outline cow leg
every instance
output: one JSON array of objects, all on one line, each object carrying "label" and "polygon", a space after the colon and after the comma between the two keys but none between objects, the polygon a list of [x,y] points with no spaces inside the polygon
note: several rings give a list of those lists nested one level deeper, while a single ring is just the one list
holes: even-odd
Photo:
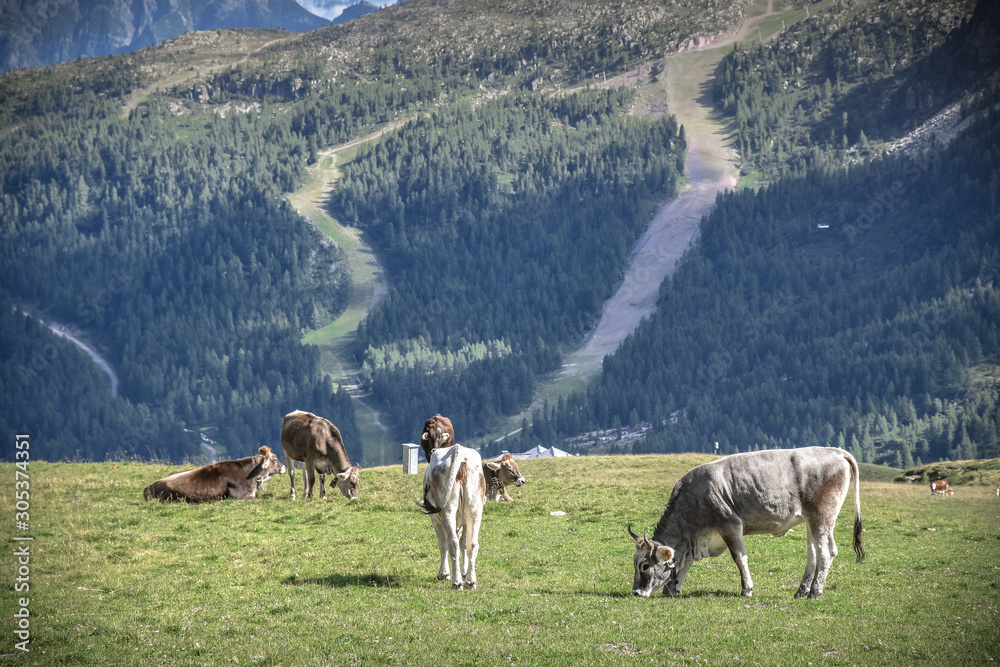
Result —
[{"label": "cow leg", "polygon": [[460,529],[461,537],[460,552],[464,556],[463,571],[463,579],[466,589],[472,590],[477,588],[477,580],[475,566],[479,548],[478,534],[481,521],[481,511],[468,510],[463,518],[464,526]]},{"label": "cow leg", "polygon": [[289,474],[291,490],[290,495],[291,499],[294,500],[296,499],[295,485],[295,474],[294,461],[290,457],[286,456],[285,459],[286,467]]},{"label": "cow leg", "polygon": [[312,497],[313,486],[315,481],[315,470],[314,461],[307,459],[304,463],[303,478],[304,476],[304,499],[311,499]]},{"label": "cow leg", "polygon": [[741,595],[744,597],[752,597],[753,584],[748,565],[748,561],[741,529],[739,533],[733,533],[723,538],[739,571],[741,579]]},{"label": "cow leg", "polygon": [[319,495],[322,500],[326,501],[327,499],[325,488],[325,483],[326,473],[319,473]]},{"label": "cow leg", "polygon": [[448,578],[450,573],[448,563],[448,544],[447,537],[443,523],[437,515],[432,515],[432,522],[437,538],[440,557],[440,564],[438,576],[438,580],[444,580]]},{"label": "cow leg", "polygon": [[461,562],[460,540],[456,525],[458,517],[453,515],[443,521],[447,550],[448,565],[452,568],[451,572],[452,586],[453,589],[462,590],[463,584]]},{"label": "cow leg", "polygon": [[821,596],[832,563],[838,552],[833,533],[833,526],[820,526],[816,543],[816,569],[815,576],[808,594],[808,599],[815,599]]},{"label": "cow leg", "polygon": [[799,587],[794,597],[799,598],[808,596],[811,590],[816,575],[817,561],[817,541],[814,527],[810,522],[807,529],[807,562],[806,569]]},{"label": "cow leg", "polygon": [[459,550],[458,561],[461,567],[460,571],[463,584],[466,582],[466,576],[469,570],[469,561],[468,541],[469,531],[465,522],[467,517],[459,516],[457,526],[457,533],[459,540]]}]

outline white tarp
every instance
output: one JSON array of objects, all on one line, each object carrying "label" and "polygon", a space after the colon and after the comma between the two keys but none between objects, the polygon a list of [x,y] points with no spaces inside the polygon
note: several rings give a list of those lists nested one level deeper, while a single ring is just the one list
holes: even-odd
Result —
[{"label": "white tarp", "polygon": [[537,446],[523,453],[517,454],[512,454],[512,459],[521,460],[549,457],[569,457],[571,454],[554,447],[548,449],[540,446]]}]

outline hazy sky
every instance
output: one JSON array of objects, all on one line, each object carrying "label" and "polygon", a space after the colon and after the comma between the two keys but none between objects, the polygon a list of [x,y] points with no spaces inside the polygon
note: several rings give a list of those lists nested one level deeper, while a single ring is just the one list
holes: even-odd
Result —
[{"label": "hazy sky", "polygon": [[[356,4],[357,0],[350,0],[346,1],[336,0],[297,0],[298,3],[315,15],[331,20],[339,16],[344,9],[352,4]],[[378,6],[384,6],[396,4],[397,0],[367,0],[372,4]]]}]

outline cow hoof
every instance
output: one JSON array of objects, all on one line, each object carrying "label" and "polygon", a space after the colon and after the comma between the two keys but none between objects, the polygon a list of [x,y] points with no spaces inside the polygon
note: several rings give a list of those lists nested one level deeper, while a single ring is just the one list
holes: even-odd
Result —
[{"label": "cow hoof", "polygon": [[450,575],[447,573],[440,573],[436,576],[439,581],[442,581],[450,578]]},{"label": "cow hoof", "polygon": [[462,590],[463,588],[463,584],[459,583],[453,583],[452,585],[452,589],[455,590]]},{"label": "cow hoof", "polygon": [[752,597],[752,589],[750,589],[742,591],[742,597]]},{"label": "cow hoof", "polygon": [[465,588],[468,590],[474,590],[478,587],[477,586],[476,582],[472,582],[470,583],[466,583]]},{"label": "cow hoof", "polygon": [[296,500],[296,496],[293,492],[290,497],[291,500]]}]

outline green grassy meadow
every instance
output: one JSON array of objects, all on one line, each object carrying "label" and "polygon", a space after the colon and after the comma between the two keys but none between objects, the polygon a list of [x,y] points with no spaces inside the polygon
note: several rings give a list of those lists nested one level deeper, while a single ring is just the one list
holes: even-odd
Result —
[{"label": "green grassy meadow", "polygon": [[[805,535],[801,526],[782,538],[747,537],[755,597],[741,599],[738,572],[728,555],[699,562],[690,570],[680,599],[631,597],[633,543],[625,529],[652,532],[674,481],[690,467],[713,458],[702,454],[530,460],[520,463],[528,484],[512,491],[515,503],[488,503],[482,525],[477,591],[456,591],[436,580],[438,553],[431,522],[416,506],[423,475],[403,475],[401,466],[363,469],[359,500],[352,504],[335,491],[328,502],[301,500],[288,499],[288,476],[274,477],[256,502],[227,501],[202,505],[146,503],[141,489],[176,467],[137,463],[30,463],[30,529],[15,531],[14,465],[0,465],[0,497],[7,547],[0,558],[3,590],[1,665],[314,665],[847,664],[991,664],[1000,654],[1000,502],[986,485],[960,486],[953,498],[932,498],[924,486],[888,483],[898,471],[865,466],[861,474],[866,562],[856,565],[850,547],[853,501],[846,502],[837,530],[839,551],[821,600],[792,599],[805,564]],[[30,652],[14,649],[17,563],[11,536],[30,536]]]}]

